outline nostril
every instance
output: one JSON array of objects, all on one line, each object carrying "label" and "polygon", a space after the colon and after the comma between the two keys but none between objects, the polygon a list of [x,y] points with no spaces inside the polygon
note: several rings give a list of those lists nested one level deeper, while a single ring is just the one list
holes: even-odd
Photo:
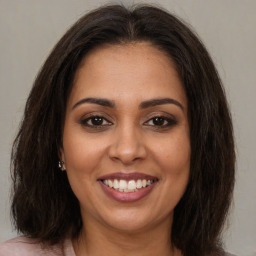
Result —
[{"label": "nostril", "polygon": [[147,154],[146,155],[146,150],[144,146],[138,142],[138,141],[134,143],[130,143],[126,142],[127,143],[121,143],[120,141],[115,144],[112,145],[109,150],[109,156],[112,160],[116,161],[120,161],[124,163],[125,164],[130,164],[135,162],[136,161],[141,160],[145,158]]}]

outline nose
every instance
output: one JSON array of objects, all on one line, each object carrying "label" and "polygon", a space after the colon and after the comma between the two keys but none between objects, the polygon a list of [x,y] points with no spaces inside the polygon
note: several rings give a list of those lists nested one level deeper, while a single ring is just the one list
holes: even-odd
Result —
[{"label": "nose", "polygon": [[114,135],[113,141],[109,149],[109,157],[114,161],[118,161],[122,163],[124,165],[131,165],[135,162],[139,160],[142,160],[146,158],[147,152],[146,147],[141,134],[133,127],[124,127],[126,128],[119,129],[118,128]]}]

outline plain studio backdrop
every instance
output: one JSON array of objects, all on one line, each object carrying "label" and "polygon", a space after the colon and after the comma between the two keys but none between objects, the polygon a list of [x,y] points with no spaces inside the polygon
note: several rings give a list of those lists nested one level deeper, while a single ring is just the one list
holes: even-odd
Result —
[{"label": "plain studio backdrop", "polygon": [[[233,118],[237,151],[237,176],[232,213],[223,235],[227,251],[234,253],[240,256],[256,256],[256,250],[256,154],[256,99],[256,0],[160,0],[143,2],[159,5],[176,14],[191,25],[205,44],[217,67],[225,87]],[[43,62],[56,42],[64,33],[69,26],[85,13],[94,8],[107,3],[122,3],[129,6],[143,1],[115,1],[111,2],[96,0],[0,0],[0,114],[1,125],[0,157],[0,241],[6,240],[17,235],[12,228],[9,214],[10,210],[9,196],[10,192],[10,177],[9,170],[11,146],[23,113],[25,102],[35,77]]]}]

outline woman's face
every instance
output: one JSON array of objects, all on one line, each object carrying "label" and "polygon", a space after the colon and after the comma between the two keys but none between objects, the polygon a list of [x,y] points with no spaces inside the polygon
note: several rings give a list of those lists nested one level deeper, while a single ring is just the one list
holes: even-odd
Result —
[{"label": "woman's face", "polygon": [[70,96],[68,100],[61,153],[61,157],[64,162],[70,184],[74,193],[80,202],[82,216],[85,227],[88,223],[124,231],[131,231],[146,230],[161,224],[165,227],[170,228],[174,209],[184,193],[188,182],[190,166],[190,145],[187,100],[182,84],[170,58],[150,44],[145,42],[131,44],[107,46],[94,50],[88,54],[78,69]]}]

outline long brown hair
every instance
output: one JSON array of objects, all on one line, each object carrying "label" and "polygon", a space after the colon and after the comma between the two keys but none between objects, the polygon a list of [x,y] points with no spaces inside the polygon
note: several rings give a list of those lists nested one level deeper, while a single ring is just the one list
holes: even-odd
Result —
[{"label": "long brown hair", "polygon": [[175,209],[171,238],[172,243],[180,249],[185,256],[206,255],[220,251],[220,234],[226,218],[232,197],[234,182],[234,169],[235,159],[233,135],[231,119],[226,100],[219,76],[210,57],[202,43],[188,27],[176,17],[161,9],[149,6],[140,6],[129,9],[119,5],[113,5],[100,8],[84,16],[73,25],[59,41],[44,64],[36,79],[27,101],[23,120],[13,146],[12,159],[13,182],[12,215],[17,230],[30,237],[37,238],[44,242],[57,242],[68,236],[74,237],[79,234],[82,224],[79,203],[70,187],[66,174],[58,169],[59,150],[62,145],[62,134],[67,100],[72,87],[74,76],[79,65],[88,52],[105,44],[120,44],[137,41],[148,41],[167,54],[173,60],[184,86],[188,100],[191,144],[191,166],[189,183],[185,193]]}]

